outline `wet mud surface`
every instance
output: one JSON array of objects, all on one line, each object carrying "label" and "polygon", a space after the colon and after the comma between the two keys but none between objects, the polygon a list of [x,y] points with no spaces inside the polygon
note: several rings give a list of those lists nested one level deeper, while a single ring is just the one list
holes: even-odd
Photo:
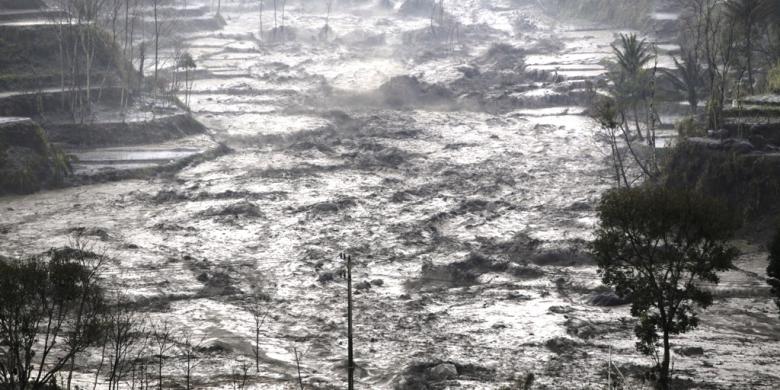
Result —
[{"label": "wet mud surface", "polygon": [[[449,11],[462,25],[464,40],[448,52],[442,42],[409,41],[409,36],[426,36],[428,18],[403,16],[367,5],[334,9],[330,22],[333,33],[328,43],[311,39],[324,23],[314,6],[289,5],[287,24],[297,29],[298,40],[271,42],[268,13],[264,40],[258,39],[258,13],[247,7],[225,5],[223,30],[188,34],[185,40],[199,66],[191,100],[194,115],[235,152],[169,175],[51,191],[29,196],[0,198],[0,254],[30,254],[66,244],[73,229],[82,228],[115,259],[105,276],[112,288],[148,302],[147,314],[193,330],[211,345],[195,377],[202,388],[230,388],[230,373],[241,362],[253,362],[254,323],[245,303],[258,287],[271,296],[269,320],[261,333],[261,373],[250,380],[255,388],[290,388],[296,372],[293,347],[305,352],[300,363],[305,383],[315,388],[344,388],[346,352],[346,285],[339,253],[350,253],[355,260],[355,344],[360,388],[394,388],[438,362],[456,363],[457,376],[431,379],[441,387],[496,389],[534,372],[537,384],[554,388],[602,388],[606,382],[605,368],[609,354],[625,374],[640,376],[652,362],[634,350],[633,325],[628,309],[602,285],[585,249],[595,222],[594,207],[610,183],[604,146],[593,140],[593,126],[575,95],[585,82],[596,82],[616,31],[585,32],[550,22],[529,7],[485,5],[477,1],[463,1]],[[716,303],[703,315],[700,329],[676,338],[675,369],[684,382],[700,388],[772,388],[779,382],[780,322],[762,279],[765,254],[749,244],[737,270],[724,275]],[[558,47],[554,52],[526,56],[526,76],[496,75],[514,67],[487,55],[495,41],[519,47]],[[150,159],[169,158],[144,150],[108,150],[104,153],[147,153]],[[399,105],[387,104],[403,92],[415,97]],[[416,78],[398,88],[387,87],[400,76]],[[533,26],[516,32],[519,17]],[[95,368],[100,356],[92,356],[85,364]],[[555,68],[566,82],[555,82]],[[168,376],[180,375],[172,363]]]}]

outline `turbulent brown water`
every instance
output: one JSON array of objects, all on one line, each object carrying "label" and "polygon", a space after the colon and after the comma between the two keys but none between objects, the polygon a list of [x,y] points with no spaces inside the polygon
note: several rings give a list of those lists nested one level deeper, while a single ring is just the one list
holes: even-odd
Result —
[{"label": "turbulent brown water", "polygon": [[[447,83],[463,76],[457,69],[480,57],[496,42],[526,47],[554,38],[561,42],[555,52],[528,56],[529,69],[557,70],[574,84],[600,74],[616,30],[580,30],[551,23],[530,7],[462,0],[447,10],[465,26],[484,26],[483,41],[444,55],[411,54],[402,36],[428,27],[427,17],[403,17],[368,6],[336,7],[330,21],[335,39],[328,43],[304,39],[324,26],[321,10],[293,3],[287,11],[286,24],[298,30],[299,40],[273,44],[257,40],[258,15],[250,6],[223,5],[227,27],[220,31],[190,34],[184,42],[199,64],[192,100],[193,113],[236,152],[165,177],[92,185],[0,200],[2,209],[0,253],[19,256],[66,244],[73,228],[91,228],[94,240],[114,258],[105,276],[111,288],[137,298],[159,298],[147,315],[192,330],[209,344],[222,346],[205,355],[196,376],[203,388],[230,388],[230,375],[241,362],[253,362],[253,318],[244,308],[245,294],[258,285],[272,296],[271,315],[261,334],[261,373],[250,380],[255,388],[289,388],[296,374],[293,347],[304,352],[301,363],[305,383],[317,387],[344,388],[346,347],[346,285],[342,279],[320,282],[344,267],[337,254],[350,253],[355,257],[355,282],[373,282],[355,296],[355,340],[360,388],[393,388],[409,365],[437,360],[456,362],[464,367],[458,381],[463,388],[497,388],[532,371],[539,383],[556,388],[604,387],[608,355],[628,374],[650,361],[634,352],[628,308],[591,305],[593,297],[603,293],[595,269],[582,253],[595,221],[594,205],[609,183],[604,147],[593,139],[593,125],[578,106],[555,104],[555,85],[541,83],[521,93],[538,108],[494,111],[426,105],[390,109],[366,101],[394,75],[415,75],[423,81]],[[679,345],[704,347],[705,355],[675,360],[677,370],[703,383],[766,389],[777,383],[778,325],[769,319],[769,300],[737,294],[720,299],[699,330],[678,339]],[[736,271],[725,276],[726,285],[738,291],[760,290],[761,278]],[[80,380],[90,384],[99,358],[96,353],[86,360]],[[761,261],[747,255],[740,263],[745,269],[756,269]],[[182,375],[174,357],[165,374],[174,379]],[[534,28],[516,32],[516,19],[531,19]],[[383,44],[354,43],[383,34]]]}]

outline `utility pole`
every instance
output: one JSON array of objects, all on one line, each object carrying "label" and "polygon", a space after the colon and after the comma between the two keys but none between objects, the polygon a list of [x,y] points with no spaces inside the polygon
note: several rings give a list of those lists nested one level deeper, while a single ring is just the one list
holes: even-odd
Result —
[{"label": "utility pole", "polygon": [[304,388],[301,375],[300,364],[299,355],[296,347],[293,347],[295,355],[297,369],[298,377],[298,381],[300,389],[300,390],[304,390]]},{"label": "utility pole", "polygon": [[347,265],[348,308],[348,367],[348,390],[354,390],[354,372],[353,349],[352,319],[352,286],[351,269],[352,263],[351,256],[342,254],[340,256],[342,260],[346,259]]}]

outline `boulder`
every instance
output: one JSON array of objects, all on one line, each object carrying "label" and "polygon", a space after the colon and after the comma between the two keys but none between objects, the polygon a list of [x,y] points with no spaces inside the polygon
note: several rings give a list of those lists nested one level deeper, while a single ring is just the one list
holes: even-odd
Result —
[{"label": "boulder", "polygon": [[370,282],[372,286],[380,287],[384,285],[384,283],[383,279],[375,279]]},{"label": "boulder", "polygon": [[577,345],[576,341],[563,337],[556,337],[546,341],[545,344],[546,347],[553,352],[559,355],[571,355],[574,351]]},{"label": "boulder", "polygon": [[453,379],[457,377],[458,375],[457,367],[451,363],[442,363],[438,365],[430,368],[429,377],[432,380],[437,381]]},{"label": "boulder", "polygon": [[618,306],[624,305],[628,303],[627,301],[619,297],[615,293],[610,292],[606,293],[598,293],[591,295],[587,302],[591,305],[596,306],[601,306],[605,307]]},{"label": "boulder", "polygon": [[704,351],[702,347],[681,347],[674,350],[679,355],[688,357],[693,356],[700,356],[704,354]]}]

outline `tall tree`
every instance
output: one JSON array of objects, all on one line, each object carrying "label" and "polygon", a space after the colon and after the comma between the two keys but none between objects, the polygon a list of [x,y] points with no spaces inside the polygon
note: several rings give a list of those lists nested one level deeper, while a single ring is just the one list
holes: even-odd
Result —
[{"label": "tall tree", "polygon": [[[719,279],[717,272],[730,269],[738,251],[726,242],[733,234],[735,226],[728,210],[718,202],[695,193],[655,187],[612,190],[604,195],[598,209],[600,225],[596,231],[592,249],[603,283],[614,287],[617,294],[631,302],[631,314],[640,320],[634,331],[638,338],[637,349],[655,358],[660,375],[659,387],[664,390],[670,389],[670,362],[671,336],[689,331],[699,325],[695,305],[706,309],[713,301],[711,293],[703,287],[702,283],[717,283]],[[659,338],[662,356],[658,357]]]},{"label": "tall tree", "polygon": [[[135,367],[135,360],[146,350],[148,339],[148,333],[146,329],[146,320],[137,313],[133,304],[120,296],[107,312],[105,323],[106,334],[105,336],[101,361],[108,357],[108,390],[118,390],[122,383]],[[99,369],[97,375],[101,374]]]},{"label": "tall tree", "polygon": [[748,75],[748,87],[750,93],[754,93],[755,80],[754,73],[755,72],[753,59],[755,47],[754,43],[762,22],[770,15],[772,2],[778,0],[728,0],[725,5],[728,15],[738,24],[743,35],[743,40],[744,44],[743,51],[746,60],[745,69]]},{"label": "tall tree", "polygon": [[696,115],[698,111],[698,106],[700,98],[700,93],[704,86],[703,70],[697,57],[695,52],[686,48],[682,48],[680,55],[680,59],[673,57],[675,68],[674,70],[663,70],[663,72],[676,89],[684,93],[692,115]]},{"label": "tall tree", "polygon": [[617,74],[613,75],[613,80],[615,88],[615,93],[620,101],[627,105],[635,123],[637,135],[640,139],[644,138],[641,130],[639,112],[640,105],[644,102],[648,94],[649,80],[645,68],[655,57],[650,45],[646,40],[638,38],[636,34],[620,34],[620,45],[611,45],[617,61],[618,69]]},{"label": "tall tree", "polygon": [[656,151],[656,126],[658,122],[658,115],[655,109],[655,89],[657,66],[655,47],[633,34],[621,34],[619,44],[613,46],[615,61],[610,66],[609,78],[612,82],[611,95],[607,98],[601,98],[594,94],[595,103],[591,110],[592,117],[600,124],[600,137],[610,145],[616,176],[618,186],[630,187],[637,182],[658,180],[661,173]]},{"label": "tall tree", "polygon": [[152,330],[152,338],[154,342],[154,346],[156,347],[155,351],[158,356],[157,366],[158,372],[158,389],[163,390],[163,370],[165,358],[165,354],[173,347],[174,339],[173,330],[167,320],[163,320],[154,324]]},{"label": "tall tree", "polygon": [[264,41],[264,35],[263,18],[264,4],[264,0],[259,0],[259,33],[260,41]]},{"label": "tall tree", "polygon": [[696,57],[700,59],[705,75],[705,88],[708,94],[706,101],[707,129],[721,129],[723,124],[723,114],[727,91],[730,89],[731,80],[737,52],[735,45],[738,28],[728,17],[723,0],[680,0],[680,4],[682,8],[681,21],[681,46],[694,53]]},{"label": "tall tree", "polygon": [[182,331],[179,342],[181,351],[184,355],[184,361],[185,389],[189,390],[193,389],[192,384],[193,371],[200,362],[197,359],[197,353],[200,349],[203,342],[204,342],[205,338],[196,339],[194,333],[188,329]]},{"label": "tall tree", "polygon": [[177,63],[177,67],[185,69],[185,81],[184,86],[185,98],[184,103],[188,110],[189,106],[190,97],[192,89],[192,81],[190,78],[190,71],[196,68],[197,66],[194,60],[190,54],[186,51],[180,55]]}]

